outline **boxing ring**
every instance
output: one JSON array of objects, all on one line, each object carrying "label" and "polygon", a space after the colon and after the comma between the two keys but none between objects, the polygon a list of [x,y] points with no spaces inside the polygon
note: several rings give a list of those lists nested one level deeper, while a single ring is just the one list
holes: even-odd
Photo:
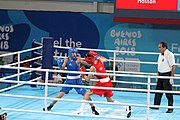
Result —
[{"label": "boxing ring", "polygon": [[[141,78],[145,81],[141,82],[131,81],[121,81],[114,79],[112,81],[113,83],[122,84],[144,85],[146,87],[136,89],[138,88],[127,87],[129,88],[117,87],[110,88],[104,87],[85,86],[73,85],[68,85],[60,84],[48,83],[49,73],[57,72],[60,73],[75,73],[92,74],[96,74],[105,75],[102,73],[78,72],[64,70],[44,69],[42,67],[38,62],[39,66],[27,68],[19,66],[22,63],[42,59],[42,53],[35,53],[39,55],[34,57],[28,60],[20,61],[21,54],[25,52],[29,52],[43,49],[42,48],[42,44],[39,44],[39,46],[35,46],[34,48],[17,52],[0,55],[0,57],[17,54],[18,56],[18,61],[19,62],[1,66],[0,65],[1,69],[8,69],[17,70],[17,73],[12,75],[6,76],[1,78],[0,82],[11,84],[13,84],[9,87],[7,87],[0,90],[0,101],[1,112],[8,112],[7,120],[49,120],[53,119],[80,120],[95,120],[99,119],[103,120],[105,119],[110,120],[114,119],[143,120],[178,120],[180,119],[179,111],[180,113],[180,92],[177,90],[169,91],[165,91],[155,90],[151,88],[156,85],[153,79],[160,78],[165,78],[156,75],[156,73],[140,72],[118,71],[109,71],[108,75],[119,77],[124,77],[136,79]],[[103,89],[112,89],[114,94],[113,99],[120,101],[122,103],[112,103],[106,102],[104,97],[100,97],[95,95],[92,96],[93,101],[83,101],[83,96],[79,95],[73,90],[67,95],[60,99],[54,98],[59,92],[62,86],[80,87],[90,89],[88,88]],[[162,100],[161,105],[159,110],[150,110],[149,107],[154,107],[153,102],[155,92],[174,93],[174,112],[169,114],[165,112],[168,107],[167,105],[167,101],[164,94]],[[117,60],[115,55],[119,52],[127,53],[128,51],[123,51],[107,50],[99,49],[77,48],[79,50],[86,50],[84,51],[94,50],[97,52],[109,52],[113,53],[113,60],[108,58],[108,61],[113,61],[115,67],[115,62],[132,62],[142,64],[158,65],[156,62],[136,61]],[[45,73],[45,79],[44,83],[38,81],[42,79],[41,76],[25,81],[20,80],[22,74],[28,74],[33,75],[35,72],[40,73]],[[126,115],[121,107],[126,105],[132,106],[132,114],[130,118],[126,118]],[[58,100],[57,104],[55,105],[51,111],[43,111],[42,108],[47,106],[52,100]],[[100,115],[93,115],[89,106],[88,103],[94,103]],[[83,114],[77,114],[82,102],[87,103]],[[147,55],[157,55],[160,53],[147,52],[128,52],[132,53]],[[63,49],[70,49],[66,47],[54,46],[54,48]],[[180,75],[177,74],[172,78],[178,80],[180,79]],[[175,84],[172,86],[176,88],[180,87],[180,84]],[[98,81],[95,79],[90,80],[93,82]],[[175,56],[180,56],[180,54],[175,54]],[[57,68],[57,66],[53,66],[53,68]],[[55,59],[58,56],[54,56]],[[17,79],[11,79],[15,77]]]}]

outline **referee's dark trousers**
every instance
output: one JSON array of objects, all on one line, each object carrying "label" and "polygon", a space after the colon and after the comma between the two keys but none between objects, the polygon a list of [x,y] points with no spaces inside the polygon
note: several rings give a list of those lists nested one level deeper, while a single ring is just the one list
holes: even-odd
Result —
[{"label": "referee's dark trousers", "polygon": [[[167,78],[169,79],[163,78],[159,78],[157,83],[156,90],[167,90],[171,91],[172,90],[172,86],[169,81],[171,79]],[[161,100],[163,93],[155,93],[154,104],[155,105],[160,105],[161,101]],[[173,93],[165,93],[168,100],[168,106],[173,106]],[[158,73],[160,77],[161,76],[171,76],[171,72],[168,72],[164,73]],[[167,110],[171,110],[173,109],[169,109]]]}]

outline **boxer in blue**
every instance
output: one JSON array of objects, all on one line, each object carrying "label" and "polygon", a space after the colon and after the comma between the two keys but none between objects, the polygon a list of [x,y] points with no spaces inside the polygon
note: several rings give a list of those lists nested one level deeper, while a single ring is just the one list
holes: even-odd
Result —
[{"label": "boxer in blue", "polygon": [[[79,58],[77,58],[77,55],[78,51],[76,48],[72,48],[68,50],[68,58],[63,58],[65,59],[59,58],[58,58],[57,62],[59,67],[64,70],[65,68],[66,66],[68,71],[79,71],[80,69],[80,64],[87,64],[83,59]],[[75,85],[85,85],[82,83],[82,79],[79,73],[67,73],[67,77],[64,83],[64,84]],[[87,90],[84,88],[65,87],[61,87],[63,88],[61,89],[59,94],[55,97],[58,98],[62,98],[64,95],[70,93],[68,92],[74,88],[78,94],[80,94],[84,96],[86,93],[87,95]],[[94,105],[90,103],[91,109],[92,109],[92,113],[96,115],[100,115],[99,114],[96,110]],[[52,108],[57,101],[55,99],[47,108],[48,111],[52,109]],[[79,113],[83,112],[81,108]],[[42,109],[45,111],[45,108]]]}]

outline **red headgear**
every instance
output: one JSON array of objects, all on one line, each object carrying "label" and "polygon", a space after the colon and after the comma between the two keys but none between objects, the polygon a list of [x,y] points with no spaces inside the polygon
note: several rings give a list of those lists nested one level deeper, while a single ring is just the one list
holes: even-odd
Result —
[{"label": "red headgear", "polygon": [[88,53],[93,55],[96,56],[100,56],[100,54],[96,53],[96,52],[92,50]]},{"label": "red headgear", "polygon": [[89,64],[92,64],[95,60],[95,56],[89,52],[90,53],[88,53],[83,57],[85,57],[85,61]]}]

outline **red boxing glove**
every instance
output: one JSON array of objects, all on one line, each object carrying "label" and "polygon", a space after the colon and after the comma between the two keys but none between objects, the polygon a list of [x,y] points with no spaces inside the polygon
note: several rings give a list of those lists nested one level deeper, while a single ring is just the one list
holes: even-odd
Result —
[{"label": "red boxing glove", "polygon": [[[80,70],[80,72],[86,72],[86,68],[85,67],[81,67]],[[85,75],[85,74],[81,74],[83,78]]]}]

